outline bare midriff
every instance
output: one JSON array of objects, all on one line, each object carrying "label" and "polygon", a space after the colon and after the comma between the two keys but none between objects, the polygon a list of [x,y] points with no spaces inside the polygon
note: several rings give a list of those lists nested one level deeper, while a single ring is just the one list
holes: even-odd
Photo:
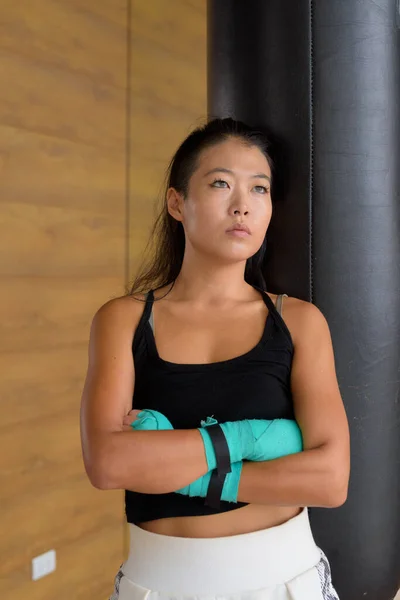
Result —
[{"label": "bare midriff", "polygon": [[142,529],[159,534],[177,537],[196,538],[210,538],[232,536],[262,530],[283,524],[300,513],[303,509],[299,507],[277,507],[254,505],[245,506],[235,510],[208,516],[182,517],[166,518],[139,524]]}]

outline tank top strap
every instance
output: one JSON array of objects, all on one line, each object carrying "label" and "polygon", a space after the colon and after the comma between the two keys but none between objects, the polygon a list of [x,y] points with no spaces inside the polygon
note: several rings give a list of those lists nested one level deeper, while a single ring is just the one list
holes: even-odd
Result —
[{"label": "tank top strap", "polygon": [[283,297],[288,297],[288,295],[284,293],[285,294],[282,294],[278,295],[277,299],[276,306],[278,312],[282,317],[282,307]]},{"label": "tank top strap", "polygon": [[275,313],[276,309],[276,307],[272,300],[267,292],[258,288],[256,288],[260,293],[264,302],[266,305],[270,312]]},{"label": "tank top strap", "polygon": [[145,304],[144,309],[136,329],[133,341],[133,351],[136,351],[139,343],[142,338],[147,324],[152,314],[152,310],[154,299],[154,293],[151,289],[146,295],[144,303]]},{"label": "tank top strap", "polygon": [[282,316],[282,302],[284,296],[288,297],[287,293],[278,295],[276,305],[274,303],[269,296],[265,291],[259,290],[262,295],[264,301],[268,308],[271,315],[275,322],[282,331],[287,338],[291,346],[293,347],[293,341],[289,330]]},{"label": "tank top strap", "polygon": [[278,313],[281,317],[282,309],[283,296],[289,297],[288,296],[287,294],[281,294],[277,296],[276,304],[272,301],[268,293],[264,291],[260,290],[258,290],[261,294],[264,301],[270,311],[275,314]]}]

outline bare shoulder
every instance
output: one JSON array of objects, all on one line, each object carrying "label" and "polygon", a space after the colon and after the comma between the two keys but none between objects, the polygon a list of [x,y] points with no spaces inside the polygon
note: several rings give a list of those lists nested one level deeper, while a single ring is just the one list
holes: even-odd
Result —
[{"label": "bare shoulder", "polygon": [[135,296],[123,296],[111,299],[101,306],[96,312],[93,318],[92,325],[92,330],[98,330],[105,331],[109,330],[120,331],[122,330],[135,331],[145,306],[145,295],[137,295]]},{"label": "bare shoulder", "polygon": [[[326,319],[323,313],[316,305],[311,302],[305,301],[295,297],[288,296],[283,298],[282,307],[282,317],[286,324],[291,334],[295,346],[301,340],[310,339],[311,333],[316,336],[329,333],[329,327]],[[277,296],[270,294],[275,304]]]}]

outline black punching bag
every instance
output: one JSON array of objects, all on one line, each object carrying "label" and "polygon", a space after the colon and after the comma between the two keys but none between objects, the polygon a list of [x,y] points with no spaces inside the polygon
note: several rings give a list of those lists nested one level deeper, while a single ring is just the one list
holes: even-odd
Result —
[{"label": "black punching bag", "polygon": [[232,117],[267,128],[275,145],[275,159],[279,173],[275,195],[274,212],[268,233],[268,266],[266,277],[269,292],[285,293],[316,303],[328,320],[334,345],[337,374],[351,429],[351,478],[347,504],[337,509],[309,509],[315,539],[330,558],[334,583],[342,600],[391,600],[400,586],[400,155],[400,0],[209,0],[208,7],[208,117]]}]

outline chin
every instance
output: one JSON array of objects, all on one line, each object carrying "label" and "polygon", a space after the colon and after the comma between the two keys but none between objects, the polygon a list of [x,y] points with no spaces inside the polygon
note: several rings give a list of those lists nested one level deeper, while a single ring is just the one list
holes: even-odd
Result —
[{"label": "chin", "polygon": [[223,261],[229,264],[237,263],[241,263],[245,262],[255,254],[247,251],[243,251],[241,252],[237,252],[215,253],[215,258]]},{"label": "chin", "polygon": [[[228,244],[223,243],[216,245],[209,244],[205,246],[204,243],[200,245],[197,245],[197,252],[213,258],[217,261],[222,261],[228,263],[228,264],[244,262],[256,254],[260,246],[254,247],[254,243],[250,245],[248,239],[247,242],[243,240],[239,242],[235,241]],[[205,242],[210,241],[205,237]]]}]

